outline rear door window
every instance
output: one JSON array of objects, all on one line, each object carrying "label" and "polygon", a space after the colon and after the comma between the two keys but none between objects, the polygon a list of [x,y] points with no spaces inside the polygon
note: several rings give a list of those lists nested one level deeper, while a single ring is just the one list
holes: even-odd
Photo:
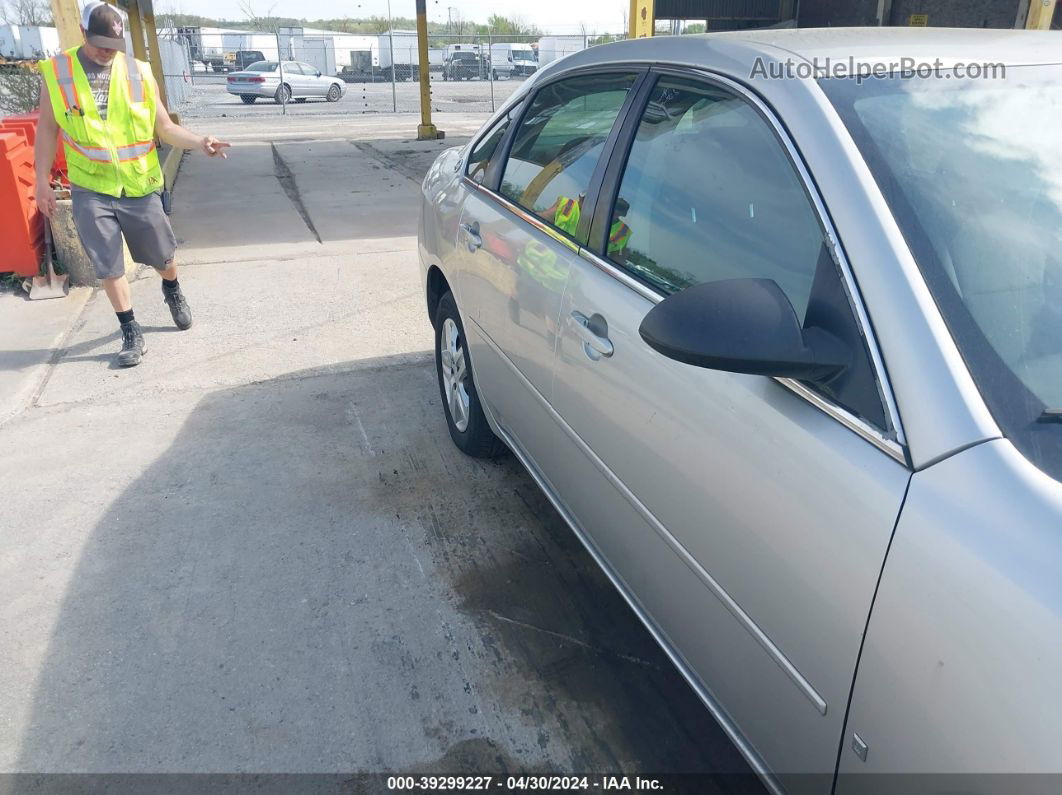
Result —
[{"label": "rear door window", "polygon": [[502,180],[500,193],[575,239],[578,234],[583,213],[583,205],[607,138],[636,79],[636,73],[609,73],[562,80],[544,87],[533,99],[518,128]]}]

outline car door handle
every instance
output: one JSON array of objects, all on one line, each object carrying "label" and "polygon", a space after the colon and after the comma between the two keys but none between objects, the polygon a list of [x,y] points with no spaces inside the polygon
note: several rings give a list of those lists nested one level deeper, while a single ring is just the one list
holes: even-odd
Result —
[{"label": "car door handle", "polygon": [[[607,336],[601,336],[592,329],[590,319],[578,311],[572,311],[571,316],[575,333],[584,342],[584,350],[591,359],[602,357],[611,357],[614,352],[614,346]],[[597,357],[590,354],[590,349],[596,353]]]},{"label": "car door handle", "polygon": [[483,242],[479,232],[479,225],[477,221],[470,224],[464,223],[460,225],[461,230],[465,233],[467,246],[470,252],[474,252],[482,246]]}]

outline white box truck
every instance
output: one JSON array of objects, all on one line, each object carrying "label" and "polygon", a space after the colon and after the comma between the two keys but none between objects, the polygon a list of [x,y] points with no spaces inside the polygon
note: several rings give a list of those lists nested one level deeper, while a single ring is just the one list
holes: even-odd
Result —
[{"label": "white box truck", "polygon": [[25,26],[6,24],[0,26],[0,56],[8,60],[40,60],[51,56],[61,51],[57,29],[53,27]]},{"label": "white box truck", "polygon": [[538,65],[532,47],[526,43],[491,43],[490,48],[490,63],[494,79],[529,76],[537,70]]},{"label": "white box truck", "polygon": [[539,57],[539,66],[543,66],[549,63],[586,48],[587,37],[580,36],[553,36],[540,38],[538,47]]},{"label": "white box truck", "polygon": [[416,31],[392,31],[394,32],[380,34],[378,38],[379,67],[383,71],[385,79],[391,80],[393,70],[394,79],[399,80],[417,79],[418,71],[418,39]]}]

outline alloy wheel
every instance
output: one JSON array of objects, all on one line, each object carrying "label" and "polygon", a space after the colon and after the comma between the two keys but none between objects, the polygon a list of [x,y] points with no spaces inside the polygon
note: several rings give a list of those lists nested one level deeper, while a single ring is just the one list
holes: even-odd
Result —
[{"label": "alloy wheel", "polygon": [[468,428],[470,411],[470,397],[467,389],[468,377],[467,362],[459,329],[452,318],[445,318],[440,341],[440,353],[444,392],[451,418],[458,431],[464,432]]}]

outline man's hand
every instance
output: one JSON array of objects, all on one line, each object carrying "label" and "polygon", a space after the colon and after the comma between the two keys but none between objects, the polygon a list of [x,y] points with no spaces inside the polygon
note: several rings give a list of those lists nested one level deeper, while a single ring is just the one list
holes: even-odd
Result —
[{"label": "man's hand", "polygon": [[35,195],[35,199],[39,209],[47,218],[51,219],[56,209],[56,201],[54,191],[48,182],[38,182],[36,186]]},{"label": "man's hand", "polygon": [[202,150],[207,156],[212,157],[220,155],[223,159],[227,159],[227,154],[223,149],[231,147],[230,143],[222,141],[213,136],[204,136],[201,142],[201,146]]}]

